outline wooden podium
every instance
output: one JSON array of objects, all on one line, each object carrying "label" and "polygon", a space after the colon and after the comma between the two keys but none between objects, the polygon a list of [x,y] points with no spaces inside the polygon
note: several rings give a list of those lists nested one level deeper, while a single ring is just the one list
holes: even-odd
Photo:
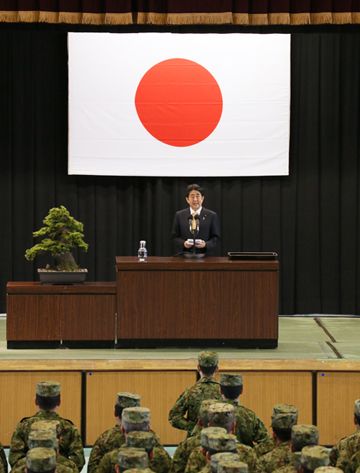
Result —
[{"label": "wooden podium", "polygon": [[139,262],[136,257],[116,257],[117,287],[117,310],[118,316],[117,347],[206,346],[219,346],[275,348],[278,342],[278,261],[236,261],[223,257],[209,257],[198,260],[186,259],[174,257],[149,257],[146,262]]}]

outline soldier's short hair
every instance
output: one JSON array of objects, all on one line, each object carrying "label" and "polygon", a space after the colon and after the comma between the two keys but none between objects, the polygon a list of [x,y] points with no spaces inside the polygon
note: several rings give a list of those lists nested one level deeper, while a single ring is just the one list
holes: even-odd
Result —
[{"label": "soldier's short hair", "polygon": [[313,445],[317,445],[319,440],[319,432],[317,427],[313,425],[298,424],[292,426],[291,433],[291,437],[292,447],[293,451],[301,451],[303,447]]},{"label": "soldier's short hair", "polygon": [[307,446],[302,449],[300,462],[301,462],[302,467],[308,470],[313,471],[317,468],[324,466],[328,466],[330,462],[329,453],[329,449],[321,446]]},{"label": "soldier's short hair", "polygon": [[145,407],[130,407],[124,409],[122,413],[122,425],[125,431],[125,432],[136,431],[145,431],[149,430],[150,422],[150,410]]},{"label": "soldier's short hair", "polygon": [[243,388],[243,380],[241,375],[235,374],[222,373],[220,376],[220,385],[221,393],[228,399],[232,400],[237,399],[242,392]]},{"label": "soldier's short hair", "polygon": [[41,409],[46,410],[50,410],[59,405],[60,403],[60,398],[61,386],[59,382],[55,381],[43,381],[36,384],[36,403]]},{"label": "soldier's short hair", "polygon": [[291,436],[291,430],[292,426],[296,424],[297,420],[297,410],[294,406],[283,404],[276,404],[273,409],[273,414],[271,420],[271,425],[274,432],[278,438],[282,441],[286,441],[290,440]]},{"label": "soldier's short hair", "polygon": [[356,399],[354,405],[354,415],[356,419],[358,425],[359,424],[360,426],[360,399]]},{"label": "soldier's short hair", "polygon": [[45,448],[37,447],[39,448],[34,448],[28,451],[26,457],[26,467],[28,471],[35,473],[44,473],[51,472],[55,471],[56,465],[56,454],[54,449]]}]

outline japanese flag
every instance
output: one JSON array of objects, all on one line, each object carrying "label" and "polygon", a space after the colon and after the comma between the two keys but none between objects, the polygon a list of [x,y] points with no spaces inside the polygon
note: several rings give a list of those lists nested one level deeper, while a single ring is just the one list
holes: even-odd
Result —
[{"label": "japanese flag", "polygon": [[239,176],[288,175],[290,100],[290,34],[182,34],[160,33],[119,34],[97,33],[69,33],[68,40],[69,62],[69,174],[140,176]]}]

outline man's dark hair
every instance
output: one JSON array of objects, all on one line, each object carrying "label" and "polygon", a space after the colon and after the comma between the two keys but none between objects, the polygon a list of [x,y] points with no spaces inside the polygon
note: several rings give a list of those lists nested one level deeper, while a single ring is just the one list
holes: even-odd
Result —
[{"label": "man's dark hair", "polygon": [[114,416],[119,418],[120,419],[121,419],[123,410],[124,408],[121,406],[117,404],[115,404],[114,409]]},{"label": "man's dark hair", "polygon": [[199,368],[204,375],[206,376],[210,376],[214,374],[217,368],[217,366],[205,366],[207,367],[201,366],[199,364]]},{"label": "man's dark hair", "polygon": [[203,197],[204,193],[204,189],[199,185],[194,183],[187,186],[186,195],[187,198],[192,191],[198,191]]},{"label": "man's dark hair", "polygon": [[60,405],[60,394],[56,396],[50,397],[46,397],[36,394],[36,397],[35,402],[38,407],[43,410],[47,411],[51,410]]},{"label": "man's dark hair", "polygon": [[279,429],[273,428],[273,431],[278,439],[282,442],[285,442],[291,440],[291,429]]},{"label": "man's dark hair", "polygon": [[354,414],[354,420],[357,425],[360,425],[360,416],[359,416],[356,414]]},{"label": "man's dark hair", "polygon": [[220,385],[221,392],[227,400],[234,400],[238,398],[242,392],[243,391],[243,387],[242,385],[234,386],[226,386]]}]

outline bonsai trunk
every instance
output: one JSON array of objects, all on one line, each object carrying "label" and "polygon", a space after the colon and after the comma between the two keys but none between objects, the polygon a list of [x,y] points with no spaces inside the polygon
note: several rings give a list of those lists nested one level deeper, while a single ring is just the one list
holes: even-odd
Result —
[{"label": "bonsai trunk", "polygon": [[57,270],[64,271],[75,271],[79,269],[79,267],[76,262],[71,252],[67,252],[55,256],[56,268]]}]

